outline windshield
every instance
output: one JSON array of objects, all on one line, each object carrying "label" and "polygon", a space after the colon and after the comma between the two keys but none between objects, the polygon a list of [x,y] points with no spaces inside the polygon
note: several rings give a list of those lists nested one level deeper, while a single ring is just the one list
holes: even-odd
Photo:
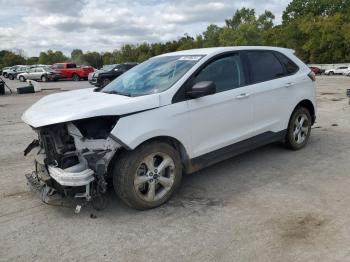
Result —
[{"label": "windshield", "polygon": [[164,56],[160,57],[152,58],[133,68],[126,72],[102,89],[102,92],[118,94],[129,96],[139,96],[163,92],[171,87],[175,83],[190,69],[204,56]]},{"label": "windshield", "polygon": [[112,64],[110,65],[105,65],[100,69],[104,71],[109,71],[113,69],[116,65],[117,64]]}]

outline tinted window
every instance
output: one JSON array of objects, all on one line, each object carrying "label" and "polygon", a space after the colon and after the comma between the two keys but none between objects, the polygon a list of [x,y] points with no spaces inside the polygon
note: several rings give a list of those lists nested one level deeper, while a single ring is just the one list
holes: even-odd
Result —
[{"label": "tinted window", "polygon": [[[287,75],[291,75],[295,73],[299,70],[299,68],[294,62],[284,55],[278,52],[275,52],[275,54],[278,58],[285,68]],[[319,70],[317,67],[313,67],[314,69]]]},{"label": "tinted window", "polygon": [[216,84],[216,88],[217,92],[221,92],[236,88],[241,86],[245,84],[245,80],[242,66],[241,61],[238,55],[232,55],[216,60],[205,67],[195,78],[195,83],[203,81],[212,81]]},{"label": "tinted window", "polygon": [[76,64],[67,64],[67,68],[76,68]]},{"label": "tinted window", "polygon": [[247,55],[250,65],[252,80],[253,83],[267,81],[284,76],[284,69],[279,61],[275,55],[270,51],[247,51]]}]

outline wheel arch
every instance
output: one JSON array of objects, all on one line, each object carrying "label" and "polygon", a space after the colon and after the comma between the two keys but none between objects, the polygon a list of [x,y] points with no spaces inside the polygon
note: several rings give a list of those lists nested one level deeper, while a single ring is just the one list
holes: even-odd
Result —
[{"label": "wheel arch", "polygon": [[303,107],[309,110],[310,113],[312,118],[312,125],[315,123],[316,119],[316,113],[314,104],[310,101],[310,100],[306,99],[301,101],[294,107],[293,111],[290,116],[291,117],[296,109],[302,107]]},{"label": "wheel arch", "polygon": [[155,136],[144,141],[138,145],[133,149],[129,148],[127,148],[124,146],[117,150],[112,158],[109,163],[107,171],[107,175],[109,176],[113,173],[114,164],[117,158],[126,151],[135,150],[141,146],[147,143],[155,142],[155,141],[159,142],[163,142],[168,144],[171,146],[179,153],[182,164],[185,171],[187,170],[190,162],[189,156],[183,144],[177,139],[173,137],[169,136]]}]

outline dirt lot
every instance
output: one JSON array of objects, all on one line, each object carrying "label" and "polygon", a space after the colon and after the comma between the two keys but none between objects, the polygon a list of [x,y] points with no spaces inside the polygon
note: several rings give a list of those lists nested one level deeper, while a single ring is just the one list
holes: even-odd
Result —
[{"label": "dirt lot", "polygon": [[[76,215],[72,207],[45,206],[27,187],[23,174],[32,170],[32,160],[23,158],[23,150],[34,136],[30,128],[21,122],[20,117],[24,110],[43,96],[56,91],[46,91],[42,93],[0,97],[0,177],[0,261],[197,261],[342,261],[350,260],[350,107],[344,93],[350,86],[350,77],[319,77],[317,82],[318,98],[318,120],[314,127],[309,145],[303,151],[291,152],[277,145],[267,146],[221,163],[184,178],[181,190],[168,204],[150,211],[140,212],[125,207],[116,197],[113,192],[109,192],[107,209],[98,212],[89,207],[83,208],[80,214]],[[67,82],[44,84],[50,87],[62,86],[65,90],[90,86],[87,82]],[[14,88],[15,81],[9,81]]]}]

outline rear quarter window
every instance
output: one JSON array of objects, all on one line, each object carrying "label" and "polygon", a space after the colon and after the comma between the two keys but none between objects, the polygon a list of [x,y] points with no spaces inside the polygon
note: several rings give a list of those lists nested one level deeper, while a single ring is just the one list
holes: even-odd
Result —
[{"label": "rear quarter window", "polygon": [[[275,54],[278,58],[285,68],[286,71],[286,75],[290,75],[295,74],[298,70],[299,72],[299,67],[290,59],[286,56],[281,53],[277,52],[275,52]],[[318,69],[317,67],[313,67],[314,69]]]},{"label": "rear quarter window", "polygon": [[285,76],[285,70],[278,58],[274,54],[272,51],[261,51],[247,51],[246,54],[250,67],[251,83],[257,83],[271,80]]}]

